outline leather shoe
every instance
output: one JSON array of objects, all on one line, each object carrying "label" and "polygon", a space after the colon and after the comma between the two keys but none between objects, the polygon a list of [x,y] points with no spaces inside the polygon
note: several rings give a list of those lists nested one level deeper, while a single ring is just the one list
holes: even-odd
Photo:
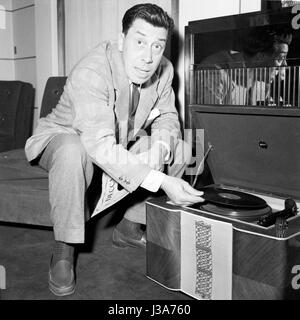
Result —
[{"label": "leather shoe", "polygon": [[59,260],[52,268],[50,265],[49,276],[49,288],[51,292],[57,296],[64,296],[73,294],[75,291],[75,278],[73,266],[71,262],[66,260]]},{"label": "leather shoe", "polygon": [[146,248],[146,234],[144,231],[140,239],[136,239],[126,236],[115,228],[113,232],[112,237],[113,246],[120,248],[121,247],[128,247],[142,248]]}]

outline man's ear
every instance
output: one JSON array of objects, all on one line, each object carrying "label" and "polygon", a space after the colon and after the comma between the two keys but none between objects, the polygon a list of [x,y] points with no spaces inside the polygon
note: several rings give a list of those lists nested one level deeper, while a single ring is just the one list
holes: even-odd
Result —
[{"label": "man's ear", "polygon": [[119,51],[123,52],[121,51],[123,51],[123,47],[124,37],[125,37],[124,33],[119,33],[118,38],[118,45]]}]

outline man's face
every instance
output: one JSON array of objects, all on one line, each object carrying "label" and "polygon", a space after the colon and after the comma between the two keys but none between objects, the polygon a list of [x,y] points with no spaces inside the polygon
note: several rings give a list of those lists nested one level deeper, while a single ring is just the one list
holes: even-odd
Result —
[{"label": "man's face", "polygon": [[285,76],[285,68],[283,67],[287,66],[287,64],[286,60],[289,48],[287,44],[281,43],[276,45],[275,46],[275,52],[274,57],[275,65],[279,67],[279,66],[282,68],[277,68],[276,73],[278,72],[281,80],[284,80]]},{"label": "man's face", "polygon": [[137,84],[143,84],[149,80],[155,72],[161,60],[167,41],[168,31],[162,27],[156,27],[148,23],[142,19],[136,19],[126,34],[122,34],[122,38],[120,40],[120,49],[123,53],[125,68],[129,80]]},{"label": "man's face", "polygon": [[287,44],[283,43],[279,43],[274,45],[274,50],[272,54],[263,54],[259,56],[258,63],[253,67],[269,67],[266,75],[267,79],[263,78],[266,76],[260,76],[258,72],[257,76],[257,80],[260,81],[268,81],[266,82],[273,80],[277,73],[285,70],[283,69],[285,68],[278,68],[279,66],[283,67],[287,65],[286,60],[289,48]]},{"label": "man's face", "polygon": [[272,65],[277,66],[282,66],[286,65],[286,60],[289,48],[287,44],[283,43],[279,43],[274,45],[274,52],[272,58],[274,64]]}]

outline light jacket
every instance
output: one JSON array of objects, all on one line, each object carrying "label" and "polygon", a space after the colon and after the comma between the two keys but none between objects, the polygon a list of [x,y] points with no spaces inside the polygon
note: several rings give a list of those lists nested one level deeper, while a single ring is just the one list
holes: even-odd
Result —
[{"label": "light jacket", "polygon": [[[129,80],[125,72],[122,55],[116,43],[106,41],[96,47],[74,67],[68,78],[62,95],[58,104],[48,116],[40,119],[34,133],[26,142],[25,151],[28,161],[35,159],[44,149],[54,136],[63,133],[76,134],[80,136],[82,143],[93,162],[130,193],[138,188],[148,174],[151,168],[144,163],[126,149],[128,141],[129,85]],[[172,153],[172,144],[169,143],[180,137],[180,126],[175,105],[174,93],[172,88],[173,68],[169,61],[163,57],[157,71],[149,81],[142,86],[138,108],[136,112],[134,126],[136,134],[140,129],[151,128],[151,140],[163,140],[170,145]]]}]

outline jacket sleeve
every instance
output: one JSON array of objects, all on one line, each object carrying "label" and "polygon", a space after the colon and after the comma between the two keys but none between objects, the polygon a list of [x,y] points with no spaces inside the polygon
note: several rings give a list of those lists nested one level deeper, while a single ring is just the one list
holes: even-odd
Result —
[{"label": "jacket sleeve", "polygon": [[67,84],[69,94],[72,104],[72,109],[74,119],[73,126],[80,136],[82,143],[93,162],[97,165],[128,191],[131,192],[138,188],[150,171],[150,167],[143,163],[133,154],[128,151],[121,145],[116,143],[116,130],[115,115],[113,109],[113,105],[110,101],[113,99],[109,93],[108,86],[108,80],[104,75],[86,67],[82,67],[74,70],[70,76]]}]

